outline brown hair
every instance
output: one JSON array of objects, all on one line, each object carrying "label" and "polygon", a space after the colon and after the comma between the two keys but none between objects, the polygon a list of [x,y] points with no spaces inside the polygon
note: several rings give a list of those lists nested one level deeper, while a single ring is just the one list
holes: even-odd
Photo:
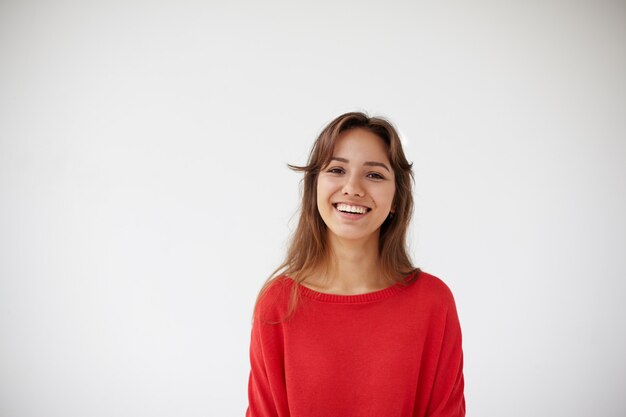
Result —
[{"label": "brown hair", "polygon": [[[268,288],[282,275],[287,275],[297,283],[301,283],[309,276],[321,268],[329,267],[330,254],[326,242],[326,226],[317,209],[317,181],[319,173],[331,161],[336,141],[340,134],[348,130],[358,128],[374,133],[384,141],[390,163],[395,175],[394,215],[387,218],[381,226],[379,238],[379,262],[385,277],[392,282],[400,282],[397,277],[407,275],[417,270],[412,263],[406,247],[406,234],[413,210],[412,182],[413,178],[412,165],[405,157],[397,131],[389,121],[378,117],[370,117],[360,112],[350,112],[339,116],[330,122],[322,131],[313,145],[307,165],[302,166],[288,165],[292,170],[304,173],[299,223],[292,237],[285,259],[264,284],[257,298],[255,307]],[[293,285],[285,321],[295,312],[298,301],[297,285]]]}]

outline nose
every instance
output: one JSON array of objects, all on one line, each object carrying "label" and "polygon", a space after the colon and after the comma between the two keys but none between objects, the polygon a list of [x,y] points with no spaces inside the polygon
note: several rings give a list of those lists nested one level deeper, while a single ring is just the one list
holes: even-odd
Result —
[{"label": "nose", "polygon": [[351,175],[346,177],[346,181],[343,186],[342,191],[343,195],[351,195],[361,197],[365,196],[365,192],[357,175]]}]

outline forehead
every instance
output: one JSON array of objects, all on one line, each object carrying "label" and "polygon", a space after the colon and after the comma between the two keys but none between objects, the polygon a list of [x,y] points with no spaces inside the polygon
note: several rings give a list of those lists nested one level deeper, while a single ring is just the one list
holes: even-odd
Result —
[{"label": "forehead", "polygon": [[382,138],[375,134],[367,130],[359,128],[355,128],[344,132],[338,136],[334,146],[333,157],[340,157],[357,161],[370,161],[389,162],[387,147]]}]

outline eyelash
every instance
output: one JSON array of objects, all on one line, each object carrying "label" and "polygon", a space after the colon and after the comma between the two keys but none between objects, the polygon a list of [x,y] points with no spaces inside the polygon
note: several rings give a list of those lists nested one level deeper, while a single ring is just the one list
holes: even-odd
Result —
[{"label": "eyelash", "polygon": [[328,168],[327,172],[333,174],[342,174],[346,172],[341,168],[335,167],[334,167],[329,169]]},{"label": "eyelash", "polygon": [[[372,179],[381,180],[385,179],[385,177],[380,174],[376,172],[371,172],[367,174],[367,177]],[[333,174],[341,174],[345,172],[342,168],[334,167],[329,169],[328,168],[327,172]]]}]

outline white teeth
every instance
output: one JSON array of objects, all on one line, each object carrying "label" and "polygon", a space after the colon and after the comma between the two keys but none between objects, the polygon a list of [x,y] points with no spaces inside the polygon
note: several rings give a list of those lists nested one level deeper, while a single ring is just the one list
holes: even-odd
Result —
[{"label": "white teeth", "polygon": [[346,212],[363,214],[367,212],[367,208],[366,207],[358,206],[354,206],[341,203],[338,203],[336,207],[339,211]]}]

